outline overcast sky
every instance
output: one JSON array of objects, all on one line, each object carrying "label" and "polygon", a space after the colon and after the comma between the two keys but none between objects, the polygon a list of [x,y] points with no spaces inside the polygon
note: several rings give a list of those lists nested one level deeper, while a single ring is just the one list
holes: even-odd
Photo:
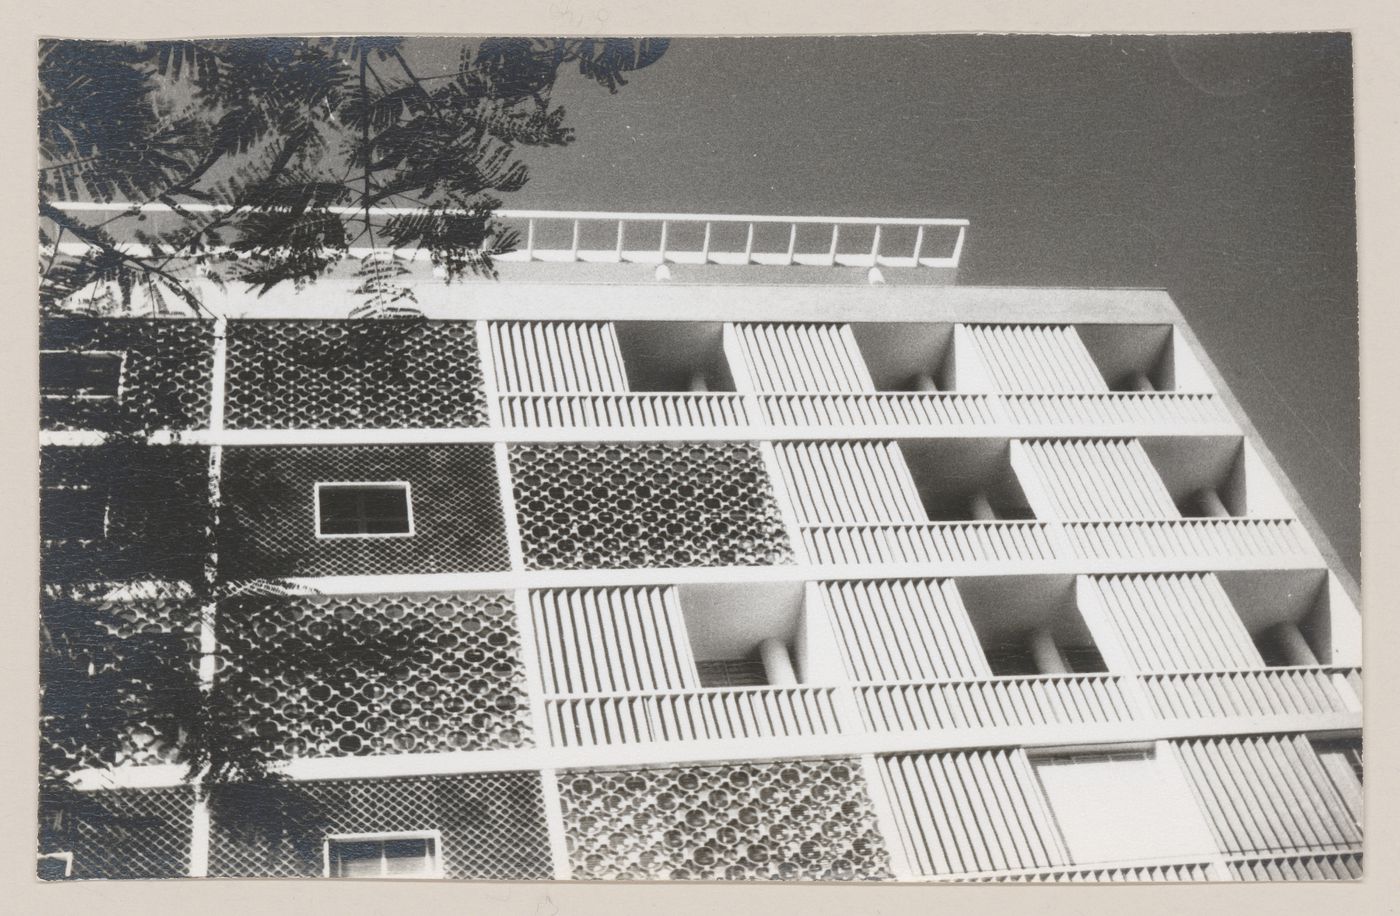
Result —
[{"label": "overcast sky", "polygon": [[1197,38],[919,37],[835,39],[680,39],[659,63],[634,75],[617,96],[576,77],[562,80],[556,98],[564,101],[579,140],[563,150],[529,151],[533,180],[507,207],[965,217],[972,222],[960,283],[1161,288],[1171,294],[1354,574],[1359,571],[1357,330],[1350,43],[1344,35]]}]

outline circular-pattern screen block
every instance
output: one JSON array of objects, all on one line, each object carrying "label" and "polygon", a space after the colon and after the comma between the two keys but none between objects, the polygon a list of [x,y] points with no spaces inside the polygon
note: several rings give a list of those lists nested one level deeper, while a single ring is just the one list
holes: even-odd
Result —
[{"label": "circular-pattern screen block", "polygon": [[577,879],[717,880],[877,880],[891,877],[887,852],[857,762],[845,759],[818,759],[622,770],[562,771],[558,777],[572,876]]}]

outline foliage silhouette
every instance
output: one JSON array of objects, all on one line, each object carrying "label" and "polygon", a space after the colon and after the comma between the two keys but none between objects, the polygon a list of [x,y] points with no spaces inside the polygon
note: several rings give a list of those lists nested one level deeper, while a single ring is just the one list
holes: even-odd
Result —
[{"label": "foliage silhouette", "polygon": [[[281,283],[308,284],[363,249],[354,271],[362,316],[412,311],[414,294],[392,249],[423,249],[451,281],[471,274],[494,277],[494,256],[512,250],[519,239],[494,216],[503,195],[519,190],[529,178],[521,149],[569,144],[574,136],[550,93],[566,66],[615,93],[631,72],[655,63],[666,52],[666,39],[487,39],[462,44],[455,73],[419,75],[404,38],[243,39],[130,43],[52,40],[41,43],[39,73],[41,301],[48,310],[82,292],[93,308],[130,312],[139,291],[150,312],[203,311],[192,281],[197,275],[218,286],[238,280],[264,292]],[[158,219],[130,210],[90,214],[56,206],[71,199],[99,203],[162,204],[173,209]],[[385,217],[370,212],[380,206],[411,207],[413,212]]]},{"label": "foliage silhouette", "polygon": [[[206,313],[193,281],[242,282],[263,293],[284,282],[304,286],[351,259],[360,303],[351,316],[396,317],[415,313],[405,266],[388,250],[422,248],[451,281],[470,275],[495,277],[494,256],[512,250],[518,239],[494,217],[502,199],[529,180],[522,149],[566,144],[574,138],[550,92],[567,66],[611,92],[665,54],[665,39],[487,39],[462,44],[455,73],[420,77],[403,38],[286,38],[121,43],[51,40],[41,42],[39,72],[41,309],[45,315]],[[221,821],[274,847],[312,843],[320,814],[278,772],[276,748],[286,742],[272,722],[251,722],[239,698],[257,670],[349,690],[351,677],[401,677],[424,637],[412,625],[368,643],[344,620],[315,640],[290,640],[255,657],[226,658],[226,642],[215,640],[213,686],[200,682],[202,615],[243,595],[285,593],[295,556],[265,558],[257,581],[231,580],[216,559],[242,549],[246,520],[220,511],[203,475],[158,466],[182,447],[150,446],[150,435],[182,412],[175,391],[161,391],[136,410],[76,413],[66,420],[107,436],[60,485],[101,486],[116,524],[99,544],[64,534],[59,502],[46,507],[42,610],[40,849],[73,849],[80,821],[90,830],[156,830],[160,817],[116,813],[71,782],[77,771],[138,758],[180,763]],[[397,351],[409,322],[369,323],[320,360],[332,362]],[[65,200],[134,206],[102,212],[63,209]],[[384,206],[413,207],[411,214],[381,216],[371,211]],[[158,219],[136,210],[145,203],[169,207]],[[219,627],[247,625],[220,616]]]}]

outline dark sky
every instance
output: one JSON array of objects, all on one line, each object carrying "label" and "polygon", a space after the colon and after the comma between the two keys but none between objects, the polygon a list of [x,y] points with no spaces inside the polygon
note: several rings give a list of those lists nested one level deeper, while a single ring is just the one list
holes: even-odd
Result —
[{"label": "dark sky", "polygon": [[506,206],[530,208],[968,217],[972,222],[960,283],[1164,288],[1172,295],[1291,479],[1355,574],[1359,572],[1357,311],[1350,43],[1343,35],[1224,37],[935,37],[676,40],[660,63],[635,74],[617,96],[577,78],[564,79],[555,98],[564,101],[579,139],[566,149],[530,152],[533,181]]}]

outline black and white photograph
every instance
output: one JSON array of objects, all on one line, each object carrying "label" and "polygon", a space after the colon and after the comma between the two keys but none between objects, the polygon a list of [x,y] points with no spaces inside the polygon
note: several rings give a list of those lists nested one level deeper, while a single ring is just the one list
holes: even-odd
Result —
[{"label": "black and white photograph", "polygon": [[1214,34],[905,34],[795,37],[269,36],[142,40],[47,38],[38,43],[38,302],[38,333],[40,593],[15,597],[13,613],[38,617],[38,666],[37,881],[242,878],[596,882],[1101,883],[1353,882],[1365,876],[1357,234],[1352,35],[1336,32]]}]

